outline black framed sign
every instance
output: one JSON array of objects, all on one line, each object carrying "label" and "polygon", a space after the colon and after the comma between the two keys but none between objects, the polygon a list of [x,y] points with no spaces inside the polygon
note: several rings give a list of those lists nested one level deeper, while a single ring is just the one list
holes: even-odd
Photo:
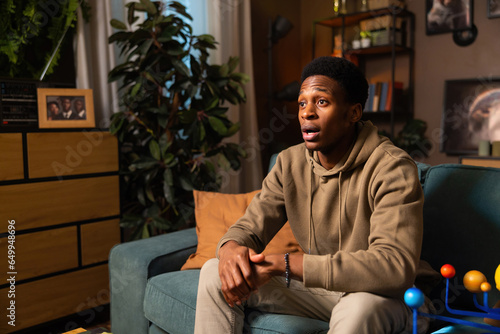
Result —
[{"label": "black framed sign", "polygon": [[441,151],[451,155],[458,154],[477,154],[479,142],[483,140],[493,141],[500,140],[500,78],[476,78],[478,79],[450,80],[445,81],[444,94],[444,101],[442,121],[442,133],[440,147]]},{"label": "black framed sign", "polygon": [[473,0],[426,0],[426,34],[429,35],[447,33],[472,29],[473,25]]}]

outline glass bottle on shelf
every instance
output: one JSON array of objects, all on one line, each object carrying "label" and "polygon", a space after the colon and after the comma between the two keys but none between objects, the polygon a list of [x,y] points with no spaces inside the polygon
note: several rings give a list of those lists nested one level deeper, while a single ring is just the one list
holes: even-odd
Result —
[{"label": "glass bottle on shelf", "polygon": [[368,7],[367,2],[369,0],[362,0],[361,3],[360,11],[363,12],[368,11]]}]

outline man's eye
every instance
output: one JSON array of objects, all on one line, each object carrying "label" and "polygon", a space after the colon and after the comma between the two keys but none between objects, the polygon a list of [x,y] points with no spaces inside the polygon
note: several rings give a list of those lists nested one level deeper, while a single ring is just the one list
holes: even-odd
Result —
[{"label": "man's eye", "polygon": [[327,101],[323,99],[322,99],[318,101],[318,104],[322,105],[327,103]]}]

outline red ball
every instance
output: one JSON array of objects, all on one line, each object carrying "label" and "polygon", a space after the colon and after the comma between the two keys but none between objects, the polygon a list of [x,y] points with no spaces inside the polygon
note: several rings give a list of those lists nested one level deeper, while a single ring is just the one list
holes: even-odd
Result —
[{"label": "red ball", "polygon": [[455,269],[452,265],[448,264],[446,264],[441,267],[441,275],[445,278],[450,279],[454,277],[456,273],[455,270]]}]

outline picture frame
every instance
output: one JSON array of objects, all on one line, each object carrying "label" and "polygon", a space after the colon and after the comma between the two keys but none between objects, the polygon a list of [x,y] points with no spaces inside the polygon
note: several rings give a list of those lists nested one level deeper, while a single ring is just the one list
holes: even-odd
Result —
[{"label": "picture frame", "polygon": [[450,155],[477,155],[480,141],[485,140],[491,141],[500,136],[500,77],[498,78],[483,78],[452,80],[445,81],[444,88],[444,101],[441,128],[442,126],[442,133],[440,143],[440,151]]},{"label": "picture frame", "polygon": [[453,0],[451,4],[445,5],[439,0],[426,0],[426,34],[431,35],[464,31],[471,30],[473,27],[473,0]]},{"label": "picture frame", "polygon": [[93,100],[93,91],[90,89],[37,88],[39,129],[56,128],[95,128],[95,120]]},{"label": "picture frame", "polygon": [[496,18],[500,18],[500,0],[487,0],[487,16],[489,19]]}]

